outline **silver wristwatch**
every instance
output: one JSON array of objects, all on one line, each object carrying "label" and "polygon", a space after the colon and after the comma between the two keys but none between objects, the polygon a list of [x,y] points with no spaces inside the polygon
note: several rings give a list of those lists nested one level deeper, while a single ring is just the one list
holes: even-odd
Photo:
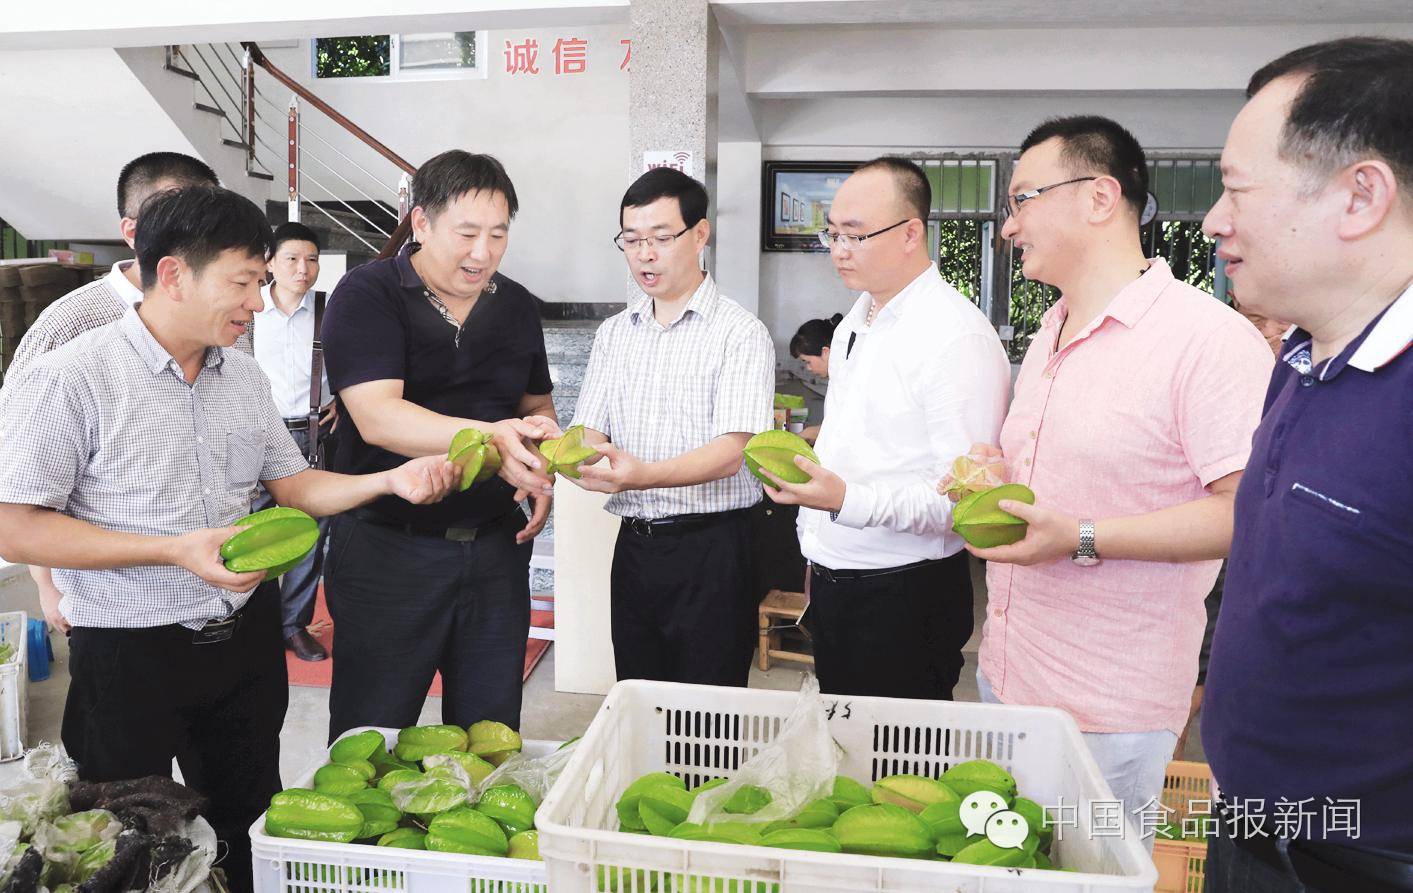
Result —
[{"label": "silver wristwatch", "polygon": [[1072,562],[1081,567],[1091,567],[1099,564],[1101,559],[1095,548],[1095,525],[1092,519],[1080,519],[1079,524],[1079,545],[1077,550],[1072,556]]}]

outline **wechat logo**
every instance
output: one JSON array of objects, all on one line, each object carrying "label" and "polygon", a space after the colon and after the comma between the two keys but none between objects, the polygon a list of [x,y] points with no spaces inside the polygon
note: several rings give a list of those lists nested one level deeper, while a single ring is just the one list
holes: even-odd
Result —
[{"label": "wechat logo", "polygon": [[1004,798],[995,792],[980,790],[966,797],[961,803],[960,818],[968,835],[983,835],[994,845],[1002,849],[1021,848],[1030,831],[1028,821],[1019,813],[1009,809]]}]

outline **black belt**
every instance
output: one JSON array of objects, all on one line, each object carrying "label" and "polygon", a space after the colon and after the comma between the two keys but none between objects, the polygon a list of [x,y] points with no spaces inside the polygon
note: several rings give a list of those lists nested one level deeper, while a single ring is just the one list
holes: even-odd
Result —
[{"label": "black belt", "polygon": [[749,514],[750,508],[744,508],[719,512],[675,515],[656,519],[625,517],[621,519],[622,526],[639,536],[650,537],[662,535],[676,535],[722,522],[728,519]]},{"label": "black belt", "polygon": [[241,612],[237,611],[223,620],[217,621],[208,621],[201,629],[194,631],[192,642],[197,645],[213,644],[226,641],[233,637],[241,622]]},{"label": "black belt", "polygon": [[[1286,855],[1300,882],[1325,893],[1357,890],[1361,893],[1406,893],[1413,890],[1413,855],[1297,838],[1289,841]],[[1229,838],[1235,846],[1281,872],[1286,871],[1275,837],[1259,834],[1235,833]],[[1220,799],[1215,805],[1224,822],[1229,821],[1227,806]]]},{"label": "black belt", "polygon": [[448,527],[415,525],[388,518],[371,509],[357,508],[347,514],[363,522],[399,531],[406,535],[436,538],[459,542],[472,542],[480,535],[499,525],[518,512],[514,510],[502,517],[475,527]]},{"label": "black belt", "polygon": [[811,564],[811,571],[827,582],[832,583],[855,582],[866,579],[892,575],[926,567],[944,562],[947,558],[925,560],[894,567],[875,569],[831,569],[818,564]]},{"label": "black belt", "polygon": [[221,620],[208,620],[201,629],[193,631],[192,643],[196,645],[214,644],[227,641],[233,637],[241,623],[245,612],[250,606],[252,601],[256,596],[256,591],[252,591],[244,604]]},{"label": "black belt", "polygon": [[283,420],[285,427],[289,430],[308,430],[309,426],[309,419],[306,417],[298,418],[287,418]]}]

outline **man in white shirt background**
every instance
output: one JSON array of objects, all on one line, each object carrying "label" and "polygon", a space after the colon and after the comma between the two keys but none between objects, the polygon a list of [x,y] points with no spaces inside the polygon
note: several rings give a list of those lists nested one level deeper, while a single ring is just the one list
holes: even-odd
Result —
[{"label": "man in white shirt background", "polygon": [[797,458],[812,480],[767,491],[776,502],[801,505],[798,526],[802,552],[811,564],[806,625],[812,635],[819,683],[826,693],[949,699],[964,662],[961,652],[973,629],[973,594],[967,553],[951,526],[951,504],[934,487],[954,459],[980,440],[997,437],[1008,402],[1011,370],[999,338],[982,312],[943,281],[928,252],[926,221],[931,207],[931,187],[922,169],[906,159],[885,156],[862,165],[843,183],[830,206],[822,239],[844,284],[864,292],[833,334],[824,419],[816,446],[821,465]]},{"label": "man in white shirt background", "polygon": [[[316,232],[297,222],[287,222],[274,230],[274,245],[268,264],[271,280],[263,290],[264,309],[255,313],[254,356],[271,383],[274,402],[299,449],[314,462],[336,414],[333,399],[321,361],[317,398],[311,390],[313,375],[313,344],[320,310],[313,287],[319,275],[320,244]],[[320,519],[320,543],[302,562],[279,578],[284,645],[303,661],[321,661],[328,657],[324,648],[307,630],[312,619],[323,562],[323,540],[327,536],[328,518]],[[273,497],[261,486],[254,509],[274,506]],[[310,430],[311,405],[320,407],[320,423],[315,431]],[[318,439],[311,451],[311,436]]]},{"label": "man in white shirt background", "polygon": [[[22,378],[22,372],[38,358],[86,332],[121,319],[129,308],[143,299],[136,259],[116,262],[107,276],[69,292],[44,309],[23,337],[4,375],[5,394]],[[139,209],[146,200],[158,192],[192,185],[219,186],[217,175],[202,160],[176,152],[151,152],[133,159],[121,168],[116,190],[120,235],[129,248],[133,248]],[[30,565],[29,570],[39,592],[42,614],[51,627],[67,634],[71,626],[58,607],[63,594],[55,587],[49,568]],[[243,335],[235,346],[249,352],[249,337]]]}]

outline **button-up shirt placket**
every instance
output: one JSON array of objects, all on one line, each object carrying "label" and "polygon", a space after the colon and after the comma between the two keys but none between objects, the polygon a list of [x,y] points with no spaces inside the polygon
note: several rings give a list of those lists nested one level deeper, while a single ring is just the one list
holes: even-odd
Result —
[{"label": "button-up shirt placket", "polygon": [[[643,296],[598,329],[574,420],[607,435],[614,444],[647,462],[662,461],[700,447],[727,432],[754,433],[769,426],[773,357],[768,334],[759,320],[718,292],[710,276],[704,279],[678,318],[663,326],[655,317],[653,299]],[[621,492],[610,497],[606,510],[627,517],[656,518],[679,514],[724,511],[748,506],[760,500],[760,487],[744,468],[731,477],[690,486]]]},{"label": "button-up shirt placket", "polygon": [[[1104,313],[1090,323],[1067,344],[1061,347],[1058,343],[1067,315],[1066,309],[1059,308],[1033,337],[1047,341],[1052,345],[1050,354],[1041,372],[1041,393],[1037,417],[1030,419],[1026,449],[1009,464],[1010,481],[1031,487],[1039,456],[1047,415],[1066,360],[1082,347],[1108,318]],[[1008,617],[1013,590],[1009,585],[989,592],[992,618],[996,625],[1002,658],[999,678],[987,681],[998,687],[1004,687],[1009,626]],[[1083,383],[1066,380],[1064,386],[1083,387]],[[1014,569],[1004,565],[1009,575]]]},{"label": "button-up shirt placket", "polygon": [[1289,402],[1282,412],[1276,427],[1272,432],[1269,449],[1263,471],[1263,489],[1267,497],[1273,496],[1277,489],[1285,448],[1292,434],[1296,431],[1300,419],[1313,401],[1316,394],[1315,384],[1324,380],[1331,361],[1327,361],[1317,369],[1311,361],[1311,342],[1307,340],[1284,351],[1281,360],[1296,370],[1299,376],[1300,387],[1292,390]]}]

